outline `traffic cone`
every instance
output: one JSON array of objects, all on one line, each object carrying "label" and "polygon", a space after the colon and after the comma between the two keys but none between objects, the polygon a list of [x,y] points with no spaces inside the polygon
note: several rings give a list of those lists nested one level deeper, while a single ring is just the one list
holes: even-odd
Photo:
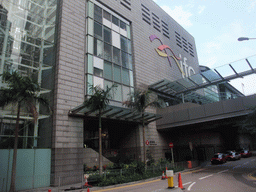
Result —
[{"label": "traffic cone", "polygon": [[179,173],[178,180],[178,187],[183,190],[185,189],[182,184],[181,173]]},{"label": "traffic cone", "polygon": [[[168,179],[167,174],[167,172],[166,172],[165,179]],[[166,171],[168,170],[167,166],[166,168]]]},{"label": "traffic cone", "polygon": [[87,192],[90,192],[90,190],[91,189],[87,188]]},{"label": "traffic cone", "polygon": [[84,187],[88,187],[86,188],[91,187],[92,187],[92,186],[88,184],[88,181],[86,176],[83,178],[85,178],[85,182]]},{"label": "traffic cone", "polygon": [[53,190],[49,189],[48,188],[48,192],[51,192]]},{"label": "traffic cone", "polygon": [[162,180],[165,180],[164,170],[162,173]]}]

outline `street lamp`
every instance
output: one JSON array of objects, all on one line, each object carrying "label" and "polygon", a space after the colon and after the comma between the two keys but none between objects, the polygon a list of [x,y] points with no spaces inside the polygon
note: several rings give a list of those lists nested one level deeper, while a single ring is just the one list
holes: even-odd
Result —
[{"label": "street lamp", "polygon": [[244,37],[240,37],[239,36],[238,41],[250,40],[251,39],[256,39],[256,38],[252,38]]}]

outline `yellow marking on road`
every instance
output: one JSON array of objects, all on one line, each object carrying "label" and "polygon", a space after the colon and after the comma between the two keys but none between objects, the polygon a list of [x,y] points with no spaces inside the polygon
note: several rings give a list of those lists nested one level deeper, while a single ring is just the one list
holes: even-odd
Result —
[{"label": "yellow marking on road", "polygon": [[187,172],[182,173],[184,176],[184,174],[188,174],[202,171],[202,170],[206,170],[204,169],[198,169],[196,170],[195,170]]},{"label": "yellow marking on road", "polygon": [[255,171],[247,175],[250,179],[255,180],[256,180],[256,176],[255,178],[253,175],[255,172]]},{"label": "yellow marking on road", "polygon": [[156,180],[145,182],[135,184],[123,186],[112,188],[106,189],[96,190],[95,192],[97,191],[98,192],[113,191],[114,190],[126,188],[136,186],[147,184],[159,181],[161,181],[161,179],[158,179]]}]

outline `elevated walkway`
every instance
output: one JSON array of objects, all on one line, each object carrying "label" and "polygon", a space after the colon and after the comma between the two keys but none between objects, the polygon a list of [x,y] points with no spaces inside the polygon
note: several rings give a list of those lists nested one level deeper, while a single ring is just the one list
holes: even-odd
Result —
[{"label": "elevated walkway", "polygon": [[251,111],[247,107],[256,106],[256,95],[250,95],[252,96],[239,97],[239,98],[222,101],[202,105],[191,103],[185,103],[173,106],[168,107],[163,109],[158,109],[158,114],[162,115],[162,119],[157,120],[157,130],[165,130],[181,126],[194,124],[223,119],[247,115]]}]

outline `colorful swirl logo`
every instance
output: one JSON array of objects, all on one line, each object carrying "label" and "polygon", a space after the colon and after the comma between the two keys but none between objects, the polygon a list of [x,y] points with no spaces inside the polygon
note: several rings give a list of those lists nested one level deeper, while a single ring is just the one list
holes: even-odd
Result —
[{"label": "colorful swirl logo", "polygon": [[[180,65],[178,61],[182,59],[181,58],[176,56],[170,47],[166,45],[164,45],[162,41],[155,35],[151,35],[149,38],[151,42],[155,40],[155,39],[160,40],[158,41],[162,44],[157,48],[155,49],[159,56],[163,57],[167,57],[167,58],[169,62],[171,68],[171,58],[173,58],[173,59],[181,72],[183,76],[185,75],[181,65]],[[173,55],[168,55],[167,51],[169,50],[172,54]]]}]

